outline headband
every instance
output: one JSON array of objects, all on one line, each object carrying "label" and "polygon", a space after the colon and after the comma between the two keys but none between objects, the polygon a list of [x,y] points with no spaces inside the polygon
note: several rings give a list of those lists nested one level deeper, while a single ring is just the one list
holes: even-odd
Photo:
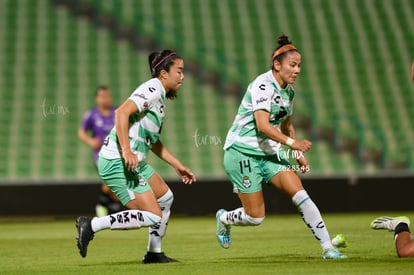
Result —
[{"label": "headband", "polygon": [[156,68],[165,61],[165,60],[174,55],[176,55],[176,53],[175,52],[171,52],[171,53],[162,59],[155,65],[153,66],[152,71],[154,73]]},{"label": "headband", "polygon": [[295,46],[292,44],[288,44],[284,45],[275,51],[272,57],[272,59],[274,59],[278,56],[288,51],[293,50],[297,50]]}]

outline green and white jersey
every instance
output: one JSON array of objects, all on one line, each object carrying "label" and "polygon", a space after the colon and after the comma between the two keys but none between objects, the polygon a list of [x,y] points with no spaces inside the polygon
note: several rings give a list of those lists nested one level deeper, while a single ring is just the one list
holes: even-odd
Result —
[{"label": "green and white jersey", "polygon": [[[160,80],[156,78],[153,78],[139,86],[131,95],[128,100],[132,101],[137,105],[138,112],[129,117],[129,139],[131,151],[137,155],[139,161],[143,161],[154,143],[158,141],[160,134],[165,113],[165,98],[166,92]],[[115,125],[106,139],[100,151],[100,156],[107,159],[111,159],[122,158],[121,149],[117,139],[117,135]]]},{"label": "green and white jersey", "polygon": [[268,137],[258,132],[256,122],[254,118],[254,112],[257,110],[267,110],[270,114],[269,123],[280,131],[280,123],[292,114],[294,93],[293,87],[289,85],[283,90],[274,77],[271,70],[258,76],[254,81],[250,83],[240,105],[235,119],[227,135],[224,147],[225,150],[231,147],[243,153],[263,156],[276,154],[280,148],[281,144],[268,138]]}]

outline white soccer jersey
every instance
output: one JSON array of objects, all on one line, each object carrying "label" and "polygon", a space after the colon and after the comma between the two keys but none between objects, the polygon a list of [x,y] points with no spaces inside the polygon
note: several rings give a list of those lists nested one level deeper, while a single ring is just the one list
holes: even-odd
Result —
[{"label": "white soccer jersey", "polygon": [[281,145],[277,142],[270,139],[266,136],[258,132],[256,122],[254,118],[254,112],[257,110],[267,110],[270,114],[269,122],[280,131],[280,123],[292,114],[294,93],[293,88],[290,84],[283,90],[273,76],[272,71],[269,71],[258,76],[254,81],[250,83],[240,105],[235,119],[227,135],[224,147],[225,150],[232,147],[241,152],[252,155],[272,155],[277,153]]},{"label": "white soccer jersey", "polygon": [[[135,103],[139,111],[129,117],[129,138],[131,151],[137,155],[140,162],[145,159],[147,154],[154,143],[158,141],[162,126],[163,121],[165,114],[165,100],[166,92],[161,82],[158,78],[153,78],[139,86],[128,99]],[[101,156],[107,159],[112,159],[121,158],[121,150],[117,138],[116,128],[114,126],[101,148],[100,155]]]}]

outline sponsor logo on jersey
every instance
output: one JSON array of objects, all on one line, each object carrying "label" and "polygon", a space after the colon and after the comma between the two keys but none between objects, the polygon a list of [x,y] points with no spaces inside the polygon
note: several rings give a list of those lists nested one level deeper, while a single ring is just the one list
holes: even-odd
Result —
[{"label": "sponsor logo on jersey", "polygon": [[275,104],[279,104],[280,102],[281,97],[278,95],[274,98],[274,100]]},{"label": "sponsor logo on jersey", "polygon": [[256,99],[256,104],[262,103],[267,101],[269,99],[265,98],[262,97],[260,98],[257,100]]},{"label": "sponsor logo on jersey", "polygon": [[148,100],[148,99],[144,94],[140,94],[136,93],[132,96],[143,98],[141,99]]}]

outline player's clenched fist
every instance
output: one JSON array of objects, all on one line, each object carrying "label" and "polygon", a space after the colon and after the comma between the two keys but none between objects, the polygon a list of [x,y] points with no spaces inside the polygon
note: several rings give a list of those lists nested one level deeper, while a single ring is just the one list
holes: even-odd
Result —
[{"label": "player's clenched fist", "polygon": [[303,140],[297,140],[289,147],[294,150],[298,150],[304,152],[308,151],[311,147],[312,143],[309,141],[305,139]]}]

